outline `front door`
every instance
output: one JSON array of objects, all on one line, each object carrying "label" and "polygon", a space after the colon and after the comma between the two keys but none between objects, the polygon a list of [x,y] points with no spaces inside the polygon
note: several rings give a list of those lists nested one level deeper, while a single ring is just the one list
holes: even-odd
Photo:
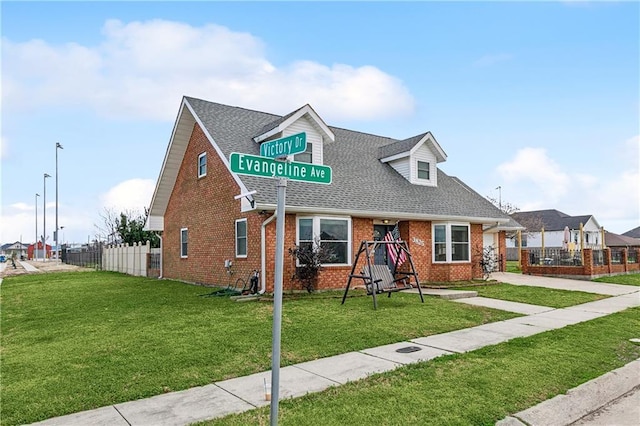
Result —
[{"label": "front door", "polygon": [[[387,254],[386,245],[380,245],[376,247],[374,255],[374,264],[379,265],[388,265],[391,270],[393,270],[393,265],[389,263],[389,259]],[[383,240],[385,235],[393,230],[394,226],[392,225],[374,225],[374,230],[373,234],[374,238],[374,241],[379,241]]]}]

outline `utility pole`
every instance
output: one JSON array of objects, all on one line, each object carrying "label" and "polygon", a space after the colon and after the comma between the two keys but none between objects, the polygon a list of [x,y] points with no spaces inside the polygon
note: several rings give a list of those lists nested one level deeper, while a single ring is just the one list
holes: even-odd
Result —
[{"label": "utility pole", "polygon": [[33,256],[33,260],[37,260],[37,256],[38,242],[39,239],[38,234],[38,226],[37,209],[37,200],[40,195],[37,192],[35,195],[35,242]]},{"label": "utility pole", "polygon": [[56,229],[54,235],[55,239],[56,253],[56,260],[59,264],[60,256],[59,239],[58,234],[59,230],[58,223],[58,149],[63,149],[63,147],[58,141],[56,144],[55,168],[56,170],[55,182],[56,190],[56,197],[55,220],[55,227]]},{"label": "utility pole", "polygon": [[43,229],[43,234],[42,238],[43,244],[43,261],[46,261],[46,206],[46,179],[50,177],[52,177],[46,173],[44,173],[44,177],[43,182],[44,182],[43,203],[43,214],[44,218]]}]

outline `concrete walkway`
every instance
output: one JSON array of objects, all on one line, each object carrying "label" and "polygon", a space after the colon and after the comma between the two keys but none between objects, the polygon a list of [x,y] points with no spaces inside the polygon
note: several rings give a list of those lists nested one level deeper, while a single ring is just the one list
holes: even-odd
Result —
[{"label": "concrete walkway", "polygon": [[541,287],[564,290],[579,291],[598,294],[614,296],[632,293],[639,288],[638,287],[615,284],[600,283],[591,281],[557,278],[552,278],[539,276],[502,272],[491,273],[491,279],[515,285]]},{"label": "concrete walkway", "polygon": [[[456,301],[518,312],[531,312],[526,316],[437,335],[425,337],[320,359],[282,368],[280,372],[280,399],[299,397],[311,392],[317,392],[352,381],[362,379],[372,374],[389,371],[406,364],[428,361],[443,355],[466,352],[508,341],[515,338],[528,336],[586,321],[640,305],[640,287],[597,284],[593,287],[589,283],[545,278],[536,280],[521,280],[529,285],[534,281],[537,286],[576,290],[575,286],[587,285],[592,290],[598,289],[603,294],[614,292],[620,295],[563,309],[558,309],[473,297]],[[35,424],[42,425],[183,425],[245,411],[270,404],[265,398],[264,383],[271,379],[271,371],[266,371],[248,376],[235,378],[204,386],[46,420]],[[592,411],[601,407],[611,401],[611,394],[595,390],[588,401]],[[640,374],[633,375],[620,388],[630,387],[627,392],[640,385]],[[512,274],[506,274],[496,279],[511,283]],[[518,421],[517,417],[504,421]]]},{"label": "concrete walkway", "polygon": [[16,261],[28,272],[37,272],[35,273],[41,272],[39,269],[31,265],[30,263],[22,261]]}]

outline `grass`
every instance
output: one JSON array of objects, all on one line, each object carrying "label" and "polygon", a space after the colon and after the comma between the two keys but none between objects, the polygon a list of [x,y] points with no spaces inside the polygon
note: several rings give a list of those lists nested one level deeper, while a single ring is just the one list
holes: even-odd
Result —
[{"label": "grass", "polygon": [[610,276],[601,277],[593,280],[593,281],[607,283],[612,283],[616,284],[629,285],[640,286],[640,274],[630,274]]},{"label": "grass", "polygon": [[507,261],[506,264],[506,272],[519,273],[521,273],[522,272],[518,261]]},{"label": "grass", "polygon": [[[299,398],[280,401],[279,425],[340,425],[349,424],[372,425],[492,425],[506,416],[527,408],[590,380],[640,357],[640,347],[629,342],[630,338],[639,337],[640,323],[640,308],[633,308],[619,313],[560,329],[488,347],[469,353],[449,356],[403,367],[396,370]],[[204,422],[199,425],[265,425],[269,423],[269,406],[212,421]]]},{"label": "grass", "polygon": [[[204,297],[211,289],[169,281],[161,281],[106,272],[66,272],[7,277],[0,288],[1,303],[0,324],[2,330],[0,364],[2,404],[0,414],[1,424],[25,424],[48,418],[210,383],[270,369],[272,304],[267,302],[236,303],[227,298]],[[519,316],[511,313],[428,298],[421,304],[418,295],[396,293],[390,298],[380,298],[377,311],[373,311],[371,297],[349,297],[344,305],[340,304],[341,291],[308,298],[298,297],[284,302],[282,325],[282,366],[318,358],[473,326]]]},{"label": "grass", "polygon": [[609,296],[582,292],[551,289],[539,287],[518,286],[498,283],[481,286],[458,287],[457,290],[469,290],[478,292],[478,296],[490,298],[556,308],[563,308],[602,299]]}]

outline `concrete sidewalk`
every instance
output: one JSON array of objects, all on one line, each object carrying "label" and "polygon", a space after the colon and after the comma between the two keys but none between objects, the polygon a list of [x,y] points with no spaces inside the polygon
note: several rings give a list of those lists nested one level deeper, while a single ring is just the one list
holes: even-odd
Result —
[{"label": "concrete sidewalk", "polygon": [[35,273],[41,272],[40,270],[29,263],[24,261],[18,261],[19,264],[28,272],[37,272]]},{"label": "concrete sidewalk", "polygon": [[[564,309],[557,309],[482,298],[456,299],[463,303],[474,303],[499,309],[532,312],[526,316],[437,335],[425,337],[320,359],[282,368],[280,372],[280,399],[299,397],[311,392],[317,392],[352,381],[362,379],[372,374],[389,371],[406,364],[427,361],[443,355],[472,351],[480,348],[590,320],[632,307],[640,306],[640,287],[620,286],[609,288],[607,284],[598,285],[605,293],[616,292],[621,295]],[[248,376],[235,378],[200,387],[166,394],[46,420],[35,424],[42,425],[183,425],[245,411],[270,404],[265,398],[264,382],[270,380],[272,372],[266,371]],[[589,402],[594,410],[610,402],[610,394],[597,392]],[[562,284],[547,278],[547,285],[537,285],[552,288],[564,288]],[[499,277],[501,281],[510,282],[508,277]],[[636,374],[638,382],[636,386],[640,386],[640,375]],[[590,284],[585,281],[577,284]]]}]

